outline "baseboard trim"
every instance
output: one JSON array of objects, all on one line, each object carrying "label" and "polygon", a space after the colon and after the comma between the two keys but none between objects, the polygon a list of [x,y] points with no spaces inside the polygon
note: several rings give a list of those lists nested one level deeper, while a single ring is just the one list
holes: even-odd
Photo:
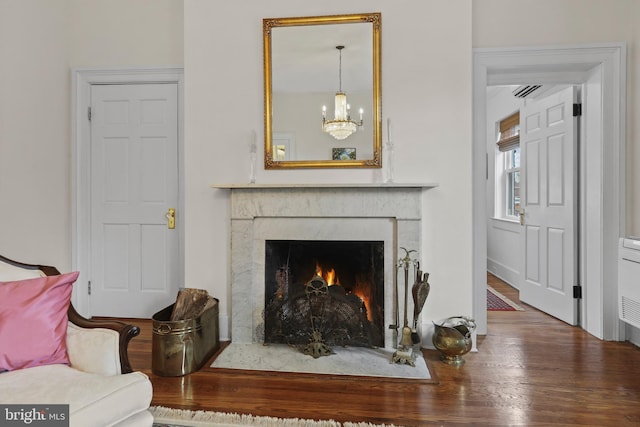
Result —
[{"label": "baseboard trim", "polygon": [[231,339],[230,335],[229,322],[229,316],[227,315],[219,315],[219,337],[220,341],[230,341]]},{"label": "baseboard trim", "polygon": [[626,334],[627,340],[633,344],[638,347],[640,347],[640,329],[628,324],[626,326]]},{"label": "baseboard trim", "polygon": [[519,272],[492,259],[487,258],[487,271],[504,281],[514,288],[519,289],[518,285],[520,276]]}]

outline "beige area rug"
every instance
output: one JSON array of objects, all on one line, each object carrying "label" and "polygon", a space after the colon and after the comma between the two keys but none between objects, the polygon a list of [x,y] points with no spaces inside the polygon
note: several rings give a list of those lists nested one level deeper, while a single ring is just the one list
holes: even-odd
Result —
[{"label": "beige area rug", "polygon": [[391,363],[394,351],[380,348],[372,349],[359,347],[333,348],[334,354],[315,359],[302,353],[296,349],[283,344],[275,344],[265,345],[257,343],[249,344],[240,344],[231,342],[217,357],[212,364],[211,368],[236,369],[266,371],[342,375],[392,378],[401,379],[431,380],[431,376],[425,360],[419,351],[415,360],[415,366],[404,364]]},{"label": "beige area rug", "polygon": [[222,427],[245,426],[272,427],[402,427],[397,425],[385,424],[380,425],[364,422],[358,423],[346,422],[342,423],[331,420],[315,420],[292,418],[279,418],[206,411],[193,411],[155,406],[150,408],[150,411],[154,417],[154,422],[153,427]]}]

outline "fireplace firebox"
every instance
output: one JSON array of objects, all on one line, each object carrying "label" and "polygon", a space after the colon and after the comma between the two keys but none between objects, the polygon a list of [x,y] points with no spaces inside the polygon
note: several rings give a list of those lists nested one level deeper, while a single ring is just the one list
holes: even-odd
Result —
[{"label": "fireplace firebox", "polygon": [[264,309],[265,343],[284,343],[301,347],[302,351],[315,357],[329,353],[332,346],[384,347],[384,241],[363,241],[265,240],[265,305]]}]

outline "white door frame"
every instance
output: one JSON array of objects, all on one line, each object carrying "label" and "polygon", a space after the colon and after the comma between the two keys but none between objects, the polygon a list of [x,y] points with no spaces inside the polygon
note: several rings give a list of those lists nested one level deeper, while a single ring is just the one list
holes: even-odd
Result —
[{"label": "white door frame", "polygon": [[487,333],[486,295],[487,245],[487,206],[486,98],[487,86],[503,84],[540,83],[555,83],[578,84],[587,82],[591,71],[599,68],[600,81],[594,85],[586,84],[582,110],[593,110],[591,103],[599,103],[594,110],[601,111],[602,131],[581,136],[584,140],[581,158],[581,177],[588,177],[582,184],[580,209],[581,225],[579,233],[583,298],[580,305],[582,313],[582,328],[600,339],[619,340],[621,331],[617,311],[617,244],[619,236],[624,235],[626,225],[625,190],[626,104],[626,43],[612,43],[608,44],[550,47],[479,48],[473,50],[473,203],[473,307],[479,335]]},{"label": "white door frame", "polygon": [[[184,169],[183,165],[184,153],[183,145],[184,135],[183,107],[184,101],[184,70],[179,67],[160,67],[139,69],[72,69],[72,152],[71,191],[72,269],[80,271],[80,275],[74,287],[73,304],[77,311],[84,316],[90,316],[88,292],[88,281],[90,277],[90,266],[89,251],[91,234],[90,229],[90,147],[90,127],[88,117],[90,101],[91,86],[97,84],[132,84],[155,83],[176,83],[178,88],[178,177],[179,201],[178,212],[184,212]],[[180,233],[179,252],[179,277],[184,279],[184,222],[179,220],[178,225]]]}]

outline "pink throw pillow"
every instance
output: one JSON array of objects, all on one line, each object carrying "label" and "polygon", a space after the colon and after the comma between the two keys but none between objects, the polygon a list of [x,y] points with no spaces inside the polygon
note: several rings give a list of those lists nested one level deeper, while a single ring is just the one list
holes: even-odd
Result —
[{"label": "pink throw pillow", "polygon": [[18,369],[51,364],[70,364],[66,346],[66,335],[68,323],[67,313],[73,286],[80,272],[72,272],[67,274],[16,281],[0,282],[0,371]]}]

